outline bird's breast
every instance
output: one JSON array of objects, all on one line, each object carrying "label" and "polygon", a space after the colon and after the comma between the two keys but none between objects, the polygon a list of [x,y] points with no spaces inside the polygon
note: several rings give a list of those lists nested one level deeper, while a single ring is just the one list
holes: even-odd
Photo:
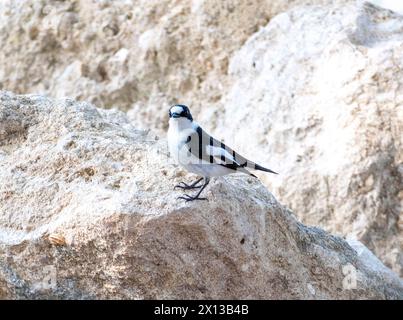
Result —
[{"label": "bird's breast", "polygon": [[174,128],[172,129],[171,127],[169,128],[167,137],[168,139],[168,145],[170,154],[178,163],[180,159],[179,160],[180,151],[185,143],[186,143],[186,135],[184,135],[179,131]]}]

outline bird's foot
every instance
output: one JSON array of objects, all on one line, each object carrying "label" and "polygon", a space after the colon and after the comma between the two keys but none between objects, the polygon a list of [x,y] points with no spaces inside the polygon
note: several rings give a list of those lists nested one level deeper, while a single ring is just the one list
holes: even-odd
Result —
[{"label": "bird's foot", "polygon": [[174,189],[179,188],[185,190],[193,189],[197,189],[202,187],[202,185],[190,184],[192,185],[187,184],[184,182],[180,182],[179,184],[174,187]]},{"label": "bird's foot", "polygon": [[197,200],[207,200],[207,198],[202,198],[197,196],[199,195],[193,196],[193,197],[187,194],[184,194],[184,195],[177,198],[177,199],[181,199],[186,201],[187,202]]}]

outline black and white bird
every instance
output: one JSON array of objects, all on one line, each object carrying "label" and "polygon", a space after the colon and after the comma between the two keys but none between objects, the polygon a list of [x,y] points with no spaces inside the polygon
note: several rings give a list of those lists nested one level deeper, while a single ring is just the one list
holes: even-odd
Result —
[{"label": "black and white bird", "polygon": [[[178,104],[171,107],[169,111],[169,118],[168,143],[170,153],[177,163],[183,167],[188,171],[203,177],[193,183],[189,184],[182,182],[174,187],[185,190],[194,189],[200,189],[196,195],[192,196],[185,194],[179,198],[187,201],[200,200],[206,200],[206,198],[201,198],[200,195],[209,182],[211,177],[215,177],[240,172],[256,177],[245,168],[248,168],[277,174],[276,172],[261,166],[251,161],[240,155],[223,143],[217,140],[205,132],[193,119],[188,106]],[[204,183],[200,182],[204,179]]]}]

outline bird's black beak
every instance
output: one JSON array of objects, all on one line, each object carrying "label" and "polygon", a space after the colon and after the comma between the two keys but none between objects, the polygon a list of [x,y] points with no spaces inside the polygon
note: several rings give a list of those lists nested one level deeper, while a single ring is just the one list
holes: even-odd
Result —
[{"label": "bird's black beak", "polygon": [[171,113],[171,117],[174,118],[179,118],[181,115],[177,113]]}]

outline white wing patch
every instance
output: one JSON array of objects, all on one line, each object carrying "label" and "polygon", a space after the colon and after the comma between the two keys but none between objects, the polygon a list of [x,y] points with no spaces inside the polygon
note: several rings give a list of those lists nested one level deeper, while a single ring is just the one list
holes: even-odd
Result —
[{"label": "white wing patch", "polygon": [[[220,147],[209,145],[207,145],[206,148],[206,152],[209,156],[213,156],[214,157],[216,162],[219,164],[237,163],[239,165],[235,160],[233,156],[226,150]],[[225,159],[225,161],[224,162],[221,158],[223,155]]]}]

